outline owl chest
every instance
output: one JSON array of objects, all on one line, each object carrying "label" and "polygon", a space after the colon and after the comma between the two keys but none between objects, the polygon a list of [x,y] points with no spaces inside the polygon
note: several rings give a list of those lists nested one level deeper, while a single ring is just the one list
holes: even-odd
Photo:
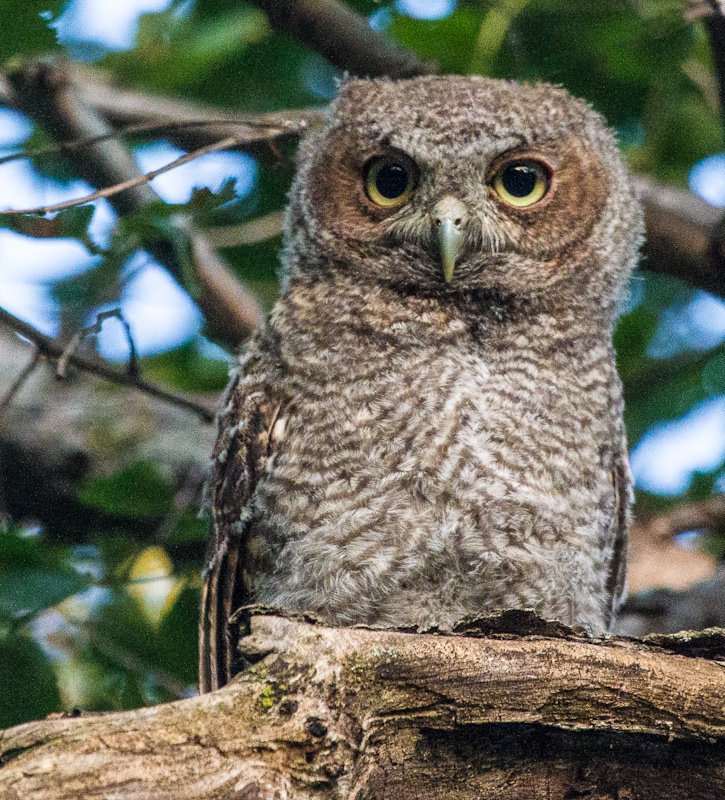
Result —
[{"label": "owl chest", "polygon": [[597,405],[577,396],[565,376],[543,378],[532,364],[514,369],[491,357],[452,357],[447,353],[445,358],[382,366],[362,378],[324,382],[298,392],[289,414],[278,426],[277,454],[268,462],[260,490],[262,500],[295,536],[335,529],[353,535],[358,526],[386,537],[414,518],[426,527],[434,527],[454,508],[468,518],[481,517],[482,509],[493,504],[552,502],[551,497],[563,497],[570,508],[572,487],[601,480],[596,444],[603,416]]},{"label": "owl chest", "polygon": [[612,490],[596,444],[612,418],[603,395],[575,389],[570,375],[537,374],[533,363],[514,368],[508,359],[447,356],[363,373],[357,364],[357,379],[301,385],[286,417],[280,420],[274,454],[267,462],[255,493],[255,520],[247,551],[252,589],[258,601],[294,610],[308,610],[339,623],[449,625],[467,614],[493,608],[532,606],[553,617],[574,621],[571,609],[552,605],[552,598],[572,597],[572,580],[590,588],[594,601],[575,619],[600,620],[602,541],[612,510]]}]

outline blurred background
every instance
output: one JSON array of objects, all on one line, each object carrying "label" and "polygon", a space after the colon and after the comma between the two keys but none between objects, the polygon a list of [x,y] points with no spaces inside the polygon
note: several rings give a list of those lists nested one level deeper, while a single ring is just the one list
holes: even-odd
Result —
[{"label": "blurred background", "polygon": [[[133,708],[196,692],[196,624],[206,523],[198,514],[205,456],[211,452],[215,430],[192,412],[73,371],[59,384],[47,364],[30,369],[34,348],[7,328],[0,328],[0,728],[78,705],[86,710]],[[278,294],[279,219],[294,168],[294,143],[284,140],[275,153],[225,151],[208,154],[155,178],[151,185],[163,202],[121,218],[107,199],[56,214],[52,226],[0,216],[0,308],[63,344],[108,309],[121,308],[145,377],[212,407],[225,384],[231,348],[207,327],[194,290],[185,291],[149,243],[169,234],[177,214],[190,215],[266,310]],[[351,2],[346,4],[379,29],[448,72],[555,82],[590,101],[615,129],[633,171],[670,186],[691,191],[714,208],[725,206],[725,159],[718,83],[701,4],[674,0],[601,0],[595,3],[543,0]],[[69,0],[0,0],[0,159],[20,152],[37,155],[0,163],[0,211],[44,206],[95,192],[52,146],[53,138],[23,107],[3,77],[42,56],[69,61],[80,83],[131,89],[152,112],[158,95],[223,112],[255,113],[325,106],[342,74],[319,55],[274,30],[262,10],[234,0]],[[637,518],[643,529],[679,509],[710,501],[725,491],[725,303],[722,298],[670,277],[639,270],[615,337],[626,400],[626,419],[637,489]],[[693,517],[635,555],[632,590],[680,589],[710,579],[725,554],[725,519]],[[124,365],[130,358],[129,338],[120,319],[108,318],[97,335],[83,339],[78,352]],[[148,132],[126,138],[140,171],[155,170],[185,153],[175,138]]]}]

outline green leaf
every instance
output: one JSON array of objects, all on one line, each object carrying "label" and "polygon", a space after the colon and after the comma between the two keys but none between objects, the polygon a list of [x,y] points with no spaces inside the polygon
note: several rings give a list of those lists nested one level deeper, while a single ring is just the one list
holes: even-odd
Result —
[{"label": "green leaf", "polygon": [[70,571],[64,572],[19,567],[7,569],[0,568],[0,611],[15,617],[32,615],[58,604],[65,599],[89,587],[91,583],[89,578]]},{"label": "green leaf", "polygon": [[643,306],[639,306],[632,311],[620,318],[616,327],[613,339],[617,357],[617,367],[623,382],[637,375],[642,368],[651,361],[646,354],[647,348],[659,324],[659,316],[651,310]]},{"label": "green leaf", "polygon": [[387,32],[402,44],[417,52],[423,58],[437,61],[443,73],[464,74],[470,72],[470,63],[483,16],[483,12],[469,8],[462,8],[447,18],[433,21],[422,20],[395,14]]},{"label": "green leaf", "polygon": [[168,540],[169,546],[177,545],[198,543],[200,546],[206,541],[209,527],[209,523],[206,518],[200,516],[197,508],[190,507],[183,510],[177,519],[176,524]]},{"label": "green leaf", "polygon": [[21,3],[14,0],[0,0],[0,20],[2,20],[2,36],[0,36],[0,64],[14,56],[21,55],[25,57],[32,54],[45,53],[57,47],[56,33],[48,24],[58,15],[65,4],[64,0],[25,0]]},{"label": "green leaf", "polygon": [[60,697],[54,671],[47,657],[40,647],[25,633],[0,633],[0,728],[5,728],[35,719],[40,719],[52,712],[60,710]]},{"label": "green leaf", "polygon": [[70,562],[70,554],[67,548],[49,546],[42,536],[25,536],[16,528],[0,528],[0,614],[15,620],[34,615],[89,587],[91,583],[90,578],[75,571]]},{"label": "green leaf", "polygon": [[98,509],[105,513],[127,518],[134,518],[143,520],[159,518],[169,511],[173,499],[174,489],[172,483],[162,477],[155,462],[149,461],[138,461],[120,472],[107,477],[96,477],[88,480],[78,489],[78,499],[83,503]]},{"label": "green leaf", "polygon": [[702,382],[704,391],[708,394],[713,395],[725,393],[725,352],[719,352],[709,358],[702,370]]},{"label": "green leaf", "polygon": [[56,215],[55,220],[58,227],[58,237],[77,238],[92,252],[98,252],[98,249],[90,239],[88,233],[88,229],[96,208],[92,205],[81,205],[62,210]]},{"label": "green leaf", "polygon": [[208,77],[218,77],[218,70],[229,62],[238,60],[245,49],[266,39],[270,31],[266,15],[257,9],[243,7],[222,12],[202,20],[177,16],[170,10],[155,14],[145,14],[140,19],[136,48],[127,53],[111,54],[104,60],[104,64],[132,81],[142,63],[144,80],[156,90],[173,93],[181,86],[198,83]]},{"label": "green leaf", "polygon": [[142,366],[143,373],[148,379],[173,386],[183,391],[196,392],[221,392],[228,382],[229,364],[225,359],[208,358],[199,351],[197,342],[191,341],[178,348],[159,355],[143,359]]},{"label": "green leaf", "polygon": [[101,262],[92,266],[86,271],[58,281],[53,284],[52,293],[54,298],[66,307],[80,310],[84,312],[91,308],[110,303],[117,302],[121,291],[121,272],[123,263],[114,252],[108,252]]},{"label": "green leaf", "polygon": [[695,472],[686,494],[687,502],[697,502],[708,499],[715,494],[716,482],[716,472],[709,473]]},{"label": "green leaf", "polygon": [[199,604],[199,589],[187,586],[179,594],[171,608],[163,617],[158,631],[156,645],[156,655],[159,664],[167,671],[192,685],[197,683],[198,657],[197,644],[198,630],[197,619]]}]

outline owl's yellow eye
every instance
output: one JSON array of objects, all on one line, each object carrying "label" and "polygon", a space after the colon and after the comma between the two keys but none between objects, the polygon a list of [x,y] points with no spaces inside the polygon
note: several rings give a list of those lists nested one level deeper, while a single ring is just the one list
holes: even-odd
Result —
[{"label": "owl's yellow eye", "polygon": [[541,162],[530,159],[522,159],[505,163],[495,174],[492,185],[495,192],[508,204],[518,208],[528,207],[536,203],[546,195],[551,183],[550,172],[547,166]]},{"label": "owl's yellow eye", "polygon": [[366,193],[370,200],[381,207],[390,208],[403,205],[410,197],[415,189],[416,179],[416,169],[414,163],[401,154],[397,155],[374,158],[368,164],[365,171],[365,187]]}]

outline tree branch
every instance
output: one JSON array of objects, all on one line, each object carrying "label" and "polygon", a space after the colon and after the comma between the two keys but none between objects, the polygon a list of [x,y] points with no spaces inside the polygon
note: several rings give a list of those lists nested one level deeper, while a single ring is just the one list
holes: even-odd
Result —
[{"label": "tree branch", "polygon": [[636,189],[644,205],[646,236],[641,267],[647,271],[673,276],[701,289],[725,297],[725,233],[720,226],[720,211],[689,191],[663,185],[643,176],[637,176],[635,180]]},{"label": "tree branch", "polygon": [[[125,180],[81,197],[48,205],[23,209],[14,209],[0,212],[0,216],[12,216],[34,214],[46,214],[89,203],[99,199],[112,198],[119,194],[148,183],[158,176],[209,153],[232,148],[236,142],[235,137],[228,137],[179,157],[161,167]],[[94,141],[103,141],[96,136]]]},{"label": "tree branch", "polygon": [[77,353],[66,353],[66,348],[57,340],[42,333],[29,324],[0,308],[0,322],[32,342],[41,356],[57,361],[66,354],[68,363],[83,371],[103,378],[116,384],[134,388],[181,408],[191,411],[207,423],[213,421],[215,413],[212,409],[184,396],[158,386],[128,372],[120,372],[101,361],[88,358]]},{"label": "tree branch", "polygon": [[0,400],[0,416],[3,414],[24,384],[36,368],[42,359],[42,357],[37,349],[35,349],[30,359],[26,365],[17,376]]},{"label": "tree branch", "polygon": [[[168,548],[175,562],[199,558],[201,542],[196,540],[172,541],[166,536],[172,519],[123,517],[112,510],[82,503],[79,490],[85,483],[121,473],[141,461],[153,462],[159,478],[175,492],[172,514],[187,508],[198,509],[216,432],[213,425],[200,424],[198,415],[145,391],[129,391],[90,373],[73,369],[71,380],[58,380],[54,361],[37,354],[41,361],[0,411],[0,509],[19,521],[42,525],[49,541],[79,544],[90,542],[98,534],[124,527],[127,535]],[[36,346],[0,323],[0,397],[7,398],[9,390],[37,352]],[[190,397],[210,413],[218,401],[216,391],[210,396]]]},{"label": "tree branch", "polygon": [[[104,138],[140,132],[154,133],[154,129],[161,127],[158,133],[183,149],[192,150],[234,135],[238,140],[237,149],[259,155],[274,156],[274,145],[301,135],[312,125],[319,124],[324,118],[324,112],[319,109],[290,110],[253,115],[243,114],[165,96],[114,87],[110,82],[110,76],[98,69],[76,63],[67,63],[63,67],[81,103],[103,119],[108,127],[97,136]],[[10,84],[0,75],[0,105],[17,108],[17,98]],[[96,137],[86,137],[92,144]]]},{"label": "tree branch", "polygon": [[725,529],[725,494],[721,494],[699,502],[676,506],[673,510],[668,513],[648,520],[640,519],[639,524],[648,526],[653,536],[662,539],[667,539],[687,531],[701,529],[707,529],[717,531]]},{"label": "tree branch", "polygon": [[[261,308],[218,257],[206,260],[199,256],[211,252],[211,248],[190,247],[195,271],[194,279],[198,287],[191,287],[178,252],[170,240],[157,240],[146,245],[149,250],[194,297],[207,321],[211,334],[231,346],[239,345],[255,328],[263,326],[265,317]],[[97,137],[108,132],[107,123],[92,110],[82,103],[66,73],[60,67],[34,64],[12,73],[9,77],[16,94],[19,107],[44,127],[59,141],[74,141],[87,137]],[[130,152],[119,140],[110,139],[98,141],[83,150],[70,151],[66,154],[77,174],[96,186],[104,187],[128,182],[127,190],[112,197],[111,202],[119,214],[128,214],[146,205],[159,202],[159,198],[147,183],[138,181],[140,173]],[[179,215],[174,220],[177,228],[192,244],[202,236],[187,216]]]},{"label": "tree branch", "polygon": [[592,641],[538,620],[526,612],[511,612],[468,628],[467,635],[435,635],[359,629],[334,629],[275,616],[252,616],[251,635],[242,641],[242,651],[253,664],[237,680],[218,692],[139,711],[54,719],[26,724],[6,731],[0,740],[0,797],[66,800],[111,794],[117,799],[187,800],[226,797],[254,800],[312,798],[456,798],[478,796],[508,800],[538,797],[635,797],[645,800],[722,797],[725,787],[722,755],[725,742],[725,670],[712,659],[725,656],[724,632],[712,632],[690,641],[664,637],[651,645],[623,640]]},{"label": "tree branch", "polygon": [[403,47],[383,33],[373,30],[364,18],[336,0],[251,0],[252,4],[266,12],[273,27],[303,43],[329,60],[334,66],[362,77],[380,77],[403,78],[437,71],[437,65],[433,62],[422,60],[413,52]]},{"label": "tree branch", "polygon": [[708,33],[716,76],[717,78],[721,111],[725,123],[725,17],[723,13],[722,4],[716,0],[707,0],[708,12],[704,17],[705,25]]},{"label": "tree branch", "polygon": [[[701,502],[677,506],[667,514],[650,518],[638,513],[630,529],[628,558],[629,590],[633,593],[662,588],[681,591],[713,577],[717,564],[715,555],[694,547],[683,547],[673,539],[678,534],[689,530],[706,529],[714,533],[725,529],[725,496],[720,495]],[[701,628],[712,624],[709,609],[705,609],[701,617],[701,624],[692,623],[686,627]],[[723,609],[722,623],[725,624],[725,609]],[[638,629],[639,633],[649,632],[649,628],[643,630]],[[673,629],[660,627],[661,631]]]},{"label": "tree branch", "polygon": [[674,631],[700,630],[714,626],[725,628],[725,566],[716,569],[712,577],[681,590],[667,587],[656,588],[634,595],[627,600],[617,621],[616,632],[623,635],[638,636],[653,634],[670,634]]}]

